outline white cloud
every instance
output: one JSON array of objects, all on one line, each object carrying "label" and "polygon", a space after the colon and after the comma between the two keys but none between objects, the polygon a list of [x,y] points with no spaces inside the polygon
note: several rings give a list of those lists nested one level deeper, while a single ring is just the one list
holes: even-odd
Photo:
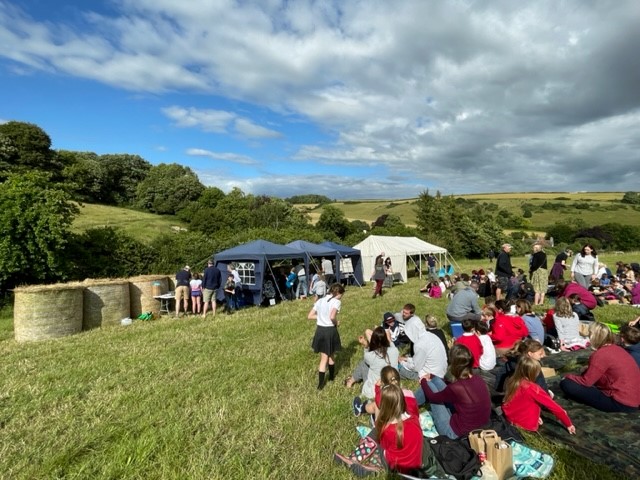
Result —
[{"label": "white cloud", "polygon": [[282,137],[282,134],[276,131],[257,125],[250,120],[245,118],[240,118],[235,121],[235,128],[237,132],[246,137],[253,138],[278,138]]},{"label": "white cloud", "polygon": [[[614,2],[542,1],[524,4],[509,2],[426,2],[422,0],[313,2],[308,0],[228,1],[119,0],[111,13],[87,13],[80,23],[39,22],[0,0],[0,55],[12,61],[11,68],[26,71],[42,70],[87,78],[137,92],[191,92],[225,98],[231,106],[241,102],[243,111],[206,109],[198,106],[169,106],[162,111],[176,126],[249,139],[287,139],[291,160],[381,168],[409,179],[406,190],[429,184],[449,192],[505,190],[586,189],[635,189],[632,178],[637,166],[640,62],[636,47],[640,42],[640,4],[635,0]],[[319,144],[306,139],[298,144],[278,120],[276,129],[248,114],[246,104],[277,115],[306,119],[333,140]],[[279,183],[270,177],[248,181],[245,187],[270,189]],[[363,170],[364,181],[343,191],[354,193],[369,180]],[[211,159],[224,160],[220,155],[237,155],[208,152]],[[614,157],[603,173],[602,159]],[[325,188],[338,190],[333,177]]]},{"label": "white cloud", "polygon": [[226,132],[229,125],[236,118],[235,114],[230,112],[217,110],[205,110],[194,108],[185,108],[177,106],[171,106],[162,109],[162,112],[169,118],[174,121],[176,126],[184,128],[188,128],[195,127],[207,132],[211,132],[222,133]]},{"label": "white cloud", "polygon": [[185,153],[190,156],[194,156],[207,157],[216,160],[220,160],[226,162],[230,162],[243,165],[256,165],[260,163],[248,156],[231,153],[215,152],[204,149],[194,148],[189,148]]}]

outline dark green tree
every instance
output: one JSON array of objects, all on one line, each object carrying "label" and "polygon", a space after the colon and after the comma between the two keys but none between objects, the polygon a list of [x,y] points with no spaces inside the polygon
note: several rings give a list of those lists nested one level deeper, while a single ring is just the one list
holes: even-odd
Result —
[{"label": "dark green tree", "polygon": [[81,280],[88,278],[108,278],[129,277],[154,272],[153,267],[157,257],[155,250],[151,247],[126,235],[122,230],[110,227],[90,228],[81,234],[76,235],[70,240],[67,260],[70,279]]},{"label": "dark green tree", "polygon": [[104,203],[112,205],[132,205],[136,198],[138,186],[141,182],[145,180],[151,169],[152,165],[141,157],[137,155],[123,154],[107,154],[99,156],[99,160],[103,171],[102,175],[104,180],[102,184],[101,198]]},{"label": "dark green tree", "polygon": [[15,121],[11,121],[0,125],[0,181],[11,173],[25,173],[33,171],[39,171],[48,172],[53,175],[51,179],[57,182],[62,165],[51,147],[51,140],[47,133],[35,124]]},{"label": "dark green tree", "polygon": [[194,172],[190,168],[175,164],[162,164],[152,167],[144,180],[138,184],[136,206],[142,209],[153,213],[173,215],[189,205],[193,201],[197,200],[205,189]]},{"label": "dark green tree", "polygon": [[346,238],[351,233],[353,233],[351,224],[347,220],[343,211],[332,205],[325,205],[316,226],[317,229],[325,234],[327,238],[336,237],[341,240]]},{"label": "dark green tree", "polygon": [[622,203],[636,205],[640,205],[640,194],[637,192],[633,192],[629,191],[631,192],[625,192],[621,201]]},{"label": "dark green tree", "polygon": [[70,202],[70,195],[50,182],[50,177],[41,173],[33,172],[21,175],[10,175],[6,181],[0,185],[0,229],[3,233],[0,239],[0,281],[3,289],[24,283],[43,282],[56,280],[65,277],[65,249],[70,233],[70,226],[79,209]]},{"label": "dark green tree", "polygon": [[107,203],[104,197],[105,172],[99,159],[98,155],[92,152],[77,152],[73,151],[59,150],[57,156],[65,166],[62,174],[66,188],[70,191],[75,200],[93,203]]}]

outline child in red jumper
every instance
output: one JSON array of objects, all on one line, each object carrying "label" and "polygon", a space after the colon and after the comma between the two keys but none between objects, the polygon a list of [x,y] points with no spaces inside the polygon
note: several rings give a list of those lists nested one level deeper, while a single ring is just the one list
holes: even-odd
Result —
[{"label": "child in red jumper", "polygon": [[414,413],[409,413],[403,390],[396,384],[384,385],[380,392],[380,408],[376,420],[374,430],[362,440],[354,452],[348,456],[334,454],[334,460],[338,463],[348,466],[352,471],[360,476],[381,472],[386,468],[402,473],[409,473],[421,467],[422,462],[423,436],[419,420],[419,416]]},{"label": "child in red jumper", "polygon": [[468,319],[462,321],[463,334],[456,339],[455,343],[465,345],[471,351],[473,358],[473,368],[479,368],[479,362],[484,350],[482,343],[475,331],[475,321]]},{"label": "child in red jumper", "polygon": [[548,392],[539,386],[535,381],[541,370],[540,362],[528,356],[524,355],[519,358],[514,374],[506,381],[506,393],[502,409],[505,416],[511,423],[526,430],[537,431],[542,421],[540,415],[542,406],[546,407],[564,424],[570,434],[575,434],[576,430],[565,410],[552,399]]},{"label": "child in red jumper", "polygon": [[[522,318],[515,314],[515,303],[512,314],[508,307],[507,303],[499,299],[496,303],[497,312],[490,335],[496,349],[496,353],[499,357],[505,354],[519,341],[528,335],[528,330],[525,323]],[[503,312],[510,311],[509,315]]]}]

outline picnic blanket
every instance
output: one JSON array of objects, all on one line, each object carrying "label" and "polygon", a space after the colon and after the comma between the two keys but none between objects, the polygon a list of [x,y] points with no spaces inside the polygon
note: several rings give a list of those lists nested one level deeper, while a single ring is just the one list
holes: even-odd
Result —
[{"label": "picnic blanket", "polygon": [[633,479],[640,478],[640,458],[638,454],[640,450],[640,413],[605,413],[588,406],[580,404],[564,398],[558,385],[560,380],[559,376],[547,380],[549,387],[555,394],[555,399],[568,413],[577,430],[576,435],[569,435],[565,427],[548,412],[544,411],[542,415],[544,422],[538,432],[551,441],[564,446],[578,454],[593,461],[607,466],[613,470]]}]

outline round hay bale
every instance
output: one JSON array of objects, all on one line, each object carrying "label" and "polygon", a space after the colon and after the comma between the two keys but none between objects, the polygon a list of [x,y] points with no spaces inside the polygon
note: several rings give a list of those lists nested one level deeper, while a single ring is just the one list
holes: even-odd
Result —
[{"label": "round hay bale", "polygon": [[103,326],[116,325],[120,325],[121,320],[130,316],[130,290],[129,281],[125,279],[110,279],[96,280],[90,279],[84,281],[83,318],[82,330],[87,330]]},{"label": "round hay bale", "polygon": [[83,287],[81,283],[72,283],[40,286],[22,287],[14,289],[14,335],[17,342],[37,341],[67,336],[82,331],[83,315]]},{"label": "round hay bale", "polygon": [[168,276],[168,291],[172,292],[175,291],[176,287],[176,283],[175,276]]},{"label": "round hay bale", "polygon": [[130,302],[130,317],[137,318],[142,312],[152,312],[155,316],[159,316],[160,312],[160,301],[154,298],[154,283],[160,283],[160,291],[164,293],[168,292],[168,279],[166,275],[148,275],[144,276],[134,277],[129,279]]}]

